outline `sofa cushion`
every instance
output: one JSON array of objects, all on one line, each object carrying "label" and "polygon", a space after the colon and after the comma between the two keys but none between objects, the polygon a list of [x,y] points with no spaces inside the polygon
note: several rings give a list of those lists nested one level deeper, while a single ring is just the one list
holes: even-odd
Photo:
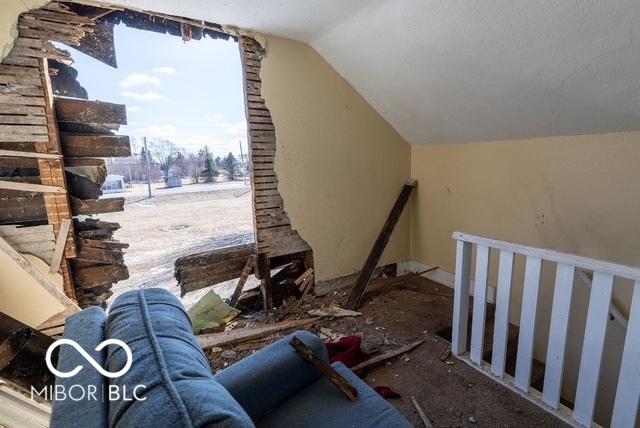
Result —
[{"label": "sofa cushion", "polygon": [[234,397],[254,421],[259,420],[270,411],[277,407],[289,397],[318,379],[322,374],[316,367],[299,356],[289,344],[294,336],[305,343],[318,357],[328,363],[329,359],[327,349],[319,337],[307,331],[298,331],[260,350],[217,373],[215,377]]},{"label": "sofa cushion", "polygon": [[[109,426],[133,427],[152,426],[198,427],[206,426],[219,427],[254,427],[250,418],[224,387],[215,380],[207,360],[193,334],[190,320],[179,300],[165,289],[146,289],[126,293],[116,299],[110,310],[106,327],[106,337],[121,340],[130,346],[133,356],[132,368],[120,378],[110,379],[110,387],[116,384],[121,395],[119,400],[110,401]],[[123,349],[116,346],[108,346],[107,368],[114,373],[125,365],[127,357]],[[138,397],[145,401],[122,399],[125,387],[130,399],[136,385],[144,385],[138,391]]]},{"label": "sofa cushion", "polygon": [[350,401],[336,386],[323,376],[316,381],[292,396],[273,411],[256,423],[256,427],[283,428],[321,427],[396,428],[408,428],[412,426],[393,406],[380,396],[348,368],[341,363],[335,363],[331,365],[358,390],[358,399],[354,402]]}]

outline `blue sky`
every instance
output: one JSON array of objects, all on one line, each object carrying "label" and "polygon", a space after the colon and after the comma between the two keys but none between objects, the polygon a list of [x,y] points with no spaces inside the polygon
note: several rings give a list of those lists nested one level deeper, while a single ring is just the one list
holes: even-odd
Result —
[{"label": "blue sky", "polygon": [[184,43],[179,37],[128,28],[119,24],[115,29],[115,43],[118,68],[115,69],[71,48],[80,83],[88,90],[89,99],[127,104],[128,125],[121,127],[119,133],[132,136],[132,146],[140,143],[139,137],[168,139],[189,152],[195,153],[206,143],[216,156],[231,153],[239,154],[239,140],[246,151],[246,130],[240,57],[237,44],[233,41],[214,40],[207,38]]}]

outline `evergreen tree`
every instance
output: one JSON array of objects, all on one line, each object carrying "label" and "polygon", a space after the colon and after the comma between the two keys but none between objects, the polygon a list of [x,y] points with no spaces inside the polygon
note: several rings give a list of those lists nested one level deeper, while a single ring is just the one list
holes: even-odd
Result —
[{"label": "evergreen tree", "polygon": [[204,146],[199,152],[199,157],[202,159],[204,167],[202,174],[205,178],[205,182],[213,182],[215,177],[219,175],[213,156],[208,147],[209,146]]},{"label": "evergreen tree", "polygon": [[226,170],[228,178],[232,181],[238,176],[240,172],[239,168],[239,164],[237,160],[233,154],[231,152],[224,158],[222,162],[223,164],[223,168]]}]

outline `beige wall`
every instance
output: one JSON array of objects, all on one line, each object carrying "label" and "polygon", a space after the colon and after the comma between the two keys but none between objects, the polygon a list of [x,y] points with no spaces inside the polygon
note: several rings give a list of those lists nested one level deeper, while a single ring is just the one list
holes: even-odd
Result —
[{"label": "beige wall", "polygon": [[30,9],[42,6],[48,2],[48,0],[2,0],[1,4],[0,19],[0,59],[5,57],[8,53],[13,45],[13,39],[17,34],[17,29],[16,24],[19,14]]},{"label": "beige wall", "polygon": [[636,266],[640,266],[640,170],[640,132],[586,136],[559,137],[525,140],[452,145],[414,146],[412,150],[412,176],[420,181],[417,198],[414,202],[411,254],[413,260],[438,265],[449,271],[453,271],[455,260],[455,245],[450,235],[456,230]]},{"label": "beige wall", "polygon": [[[402,186],[409,177],[410,167],[410,147],[378,113],[309,45],[282,38],[266,37],[267,58],[262,62],[262,92],[272,115],[277,134],[276,171],[280,182],[279,187],[293,225],[314,250],[318,279],[325,279],[345,275],[360,269]],[[386,250],[383,262],[409,259],[409,208],[398,225]]]},{"label": "beige wall", "polygon": [[[420,181],[412,218],[411,258],[453,272],[455,262],[455,243],[450,236],[456,230],[640,267],[640,132],[630,133],[563,137],[453,145],[412,146],[412,176]],[[567,395],[572,396],[575,386],[588,297],[585,287],[577,280],[575,287],[568,358],[568,374],[564,388]],[[624,332],[613,320],[609,325],[600,402],[598,412],[601,416],[610,406],[615,384]],[[536,358],[544,360],[552,296],[553,269],[544,267],[536,344]],[[517,264],[516,287],[512,300],[512,322],[518,324],[521,298],[522,264],[521,259]],[[630,283],[617,282],[615,288],[615,300],[626,314],[630,300]],[[490,283],[496,284],[497,268],[494,258]]]},{"label": "beige wall", "polygon": [[[37,326],[65,308],[28,273],[4,252],[0,250],[0,311],[32,327]],[[33,266],[46,276],[62,291],[62,276],[58,274],[48,274],[49,266],[41,260],[33,256],[27,255],[26,257]]]}]

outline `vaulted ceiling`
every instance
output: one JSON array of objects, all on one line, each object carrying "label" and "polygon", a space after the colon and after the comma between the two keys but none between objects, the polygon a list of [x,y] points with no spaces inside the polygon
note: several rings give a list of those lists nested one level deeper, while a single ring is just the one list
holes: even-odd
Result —
[{"label": "vaulted ceiling", "polygon": [[110,0],[110,3],[203,19],[221,24],[232,25],[307,42],[323,55],[406,140],[413,144],[452,143],[639,130],[640,125],[640,3],[636,0],[476,0],[460,1],[412,0],[235,0]]}]

